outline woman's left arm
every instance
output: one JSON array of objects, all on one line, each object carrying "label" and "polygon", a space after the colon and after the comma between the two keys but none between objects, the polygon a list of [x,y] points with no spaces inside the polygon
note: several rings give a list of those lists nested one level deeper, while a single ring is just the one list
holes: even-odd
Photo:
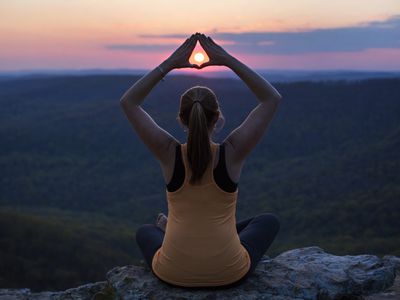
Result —
[{"label": "woman's left arm", "polygon": [[189,38],[168,58],[157,67],[152,70],[145,75],[126,91],[120,100],[120,103],[126,116],[134,129],[145,144],[151,151],[162,163],[166,163],[170,159],[168,156],[169,152],[168,150],[173,141],[178,142],[174,137],[158,125],[153,119],[140,105],[158,82],[169,72],[174,69],[190,67],[198,68],[198,66],[189,63],[189,58],[197,42],[197,35],[194,34]]}]

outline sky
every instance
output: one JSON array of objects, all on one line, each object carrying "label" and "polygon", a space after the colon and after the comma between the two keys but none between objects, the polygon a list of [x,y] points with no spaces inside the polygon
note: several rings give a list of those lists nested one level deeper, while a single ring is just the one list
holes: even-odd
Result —
[{"label": "sky", "polygon": [[[400,71],[400,0],[338,0],[332,1],[310,0],[250,0],[242,1],[210,0],[184,1],[178,0],[140,1],[116,0],[112,1],[98,0],[0,0],[0,71],[51,69],[90,69],[94,68],[113,69],[123,68],[142,69],[152,69],[170,56],[192,33],[201,32],[211,37],[229,53],[255,69],[296,70],[367,70]],[[224,70],[225,67],[209,67]]]}]

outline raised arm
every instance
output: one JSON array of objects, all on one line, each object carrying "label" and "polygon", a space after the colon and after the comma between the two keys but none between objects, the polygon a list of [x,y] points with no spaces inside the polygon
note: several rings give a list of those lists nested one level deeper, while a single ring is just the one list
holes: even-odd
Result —
[{"label": "raised arm", "polygon": [[204,34],[200,34],[199,39],[200,43],[209,56],[210,61],[200,66],[202,68],[209,65],[221,65],[226,66],[233,70],[243,81],[255,95],[260,102],[249,114],[239,127],[233,130],[226,138],[224,142],[231,144],[232,149],[232,153],[231,157],[233,162],[240,163],[244,161],[247,156],[260,140],[266,131],[277,109],[282,97],[278,91],[265,79],[256,72],[225,51],[222,47],[216,44],[210,37],[206,37]]},{"label": "raised arm", "polygon": [[158,66],[146,74],[131,86],[120,99],[120,103],[127,118],[138,135],[144,143],[160,162],[165,164],[170,161],[169,150],[173,142],[178,142],[172,135],[158,125],[150,115],[140,106],[155,85],[169,72],[174,69],[184,68],[199,67],[189,63],[189,57],[195,46],[197,40],[194,34],[189,38],[169,57]]}]

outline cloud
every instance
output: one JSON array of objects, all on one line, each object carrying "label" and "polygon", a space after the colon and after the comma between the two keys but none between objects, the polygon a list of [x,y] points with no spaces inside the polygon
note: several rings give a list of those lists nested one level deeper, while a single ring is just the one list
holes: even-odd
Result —
[{"label": "cloud", "polygon": [[158,52],[161,50],[169,50],[174,49],[179,45],[175,44],[112,44],[110,45],[105,45],[106,49],[113,50],[120,50],[137,51],[154,52]]},{"label": "cloud", "polygon": [[[335,28],[319,29],[315,29],[304,31],[266,32],[245,32],[241,33],[225,32],[214,32],[211,37],[216,41],[221,40],[230,42],[223,46],[227,51],[231,51],[236,53],[257,54],[297,54],[321,52],[354,52],[376,48],[400,48],[400,15],[396,15],[384,21],[373,21],[353,26]],[[175,44],[115,44],[113,45],[106,45],[107,49],[116,50],[126,50],[137,51],[141,50],[148,51],[173,50],[178,46]],[[191,34],[167,34],[165,35],[140,35],[141,38],[185,39]]]}]

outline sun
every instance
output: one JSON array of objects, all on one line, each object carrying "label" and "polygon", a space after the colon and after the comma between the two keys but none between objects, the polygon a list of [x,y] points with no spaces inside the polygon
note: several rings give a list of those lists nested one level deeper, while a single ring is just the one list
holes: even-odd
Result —
[{"label": "sun", "polygon": [[203,54],[199,52],[194,55],[194,59],[195,61],[201,63],[199,62],[203,62],[205,58]]}]

